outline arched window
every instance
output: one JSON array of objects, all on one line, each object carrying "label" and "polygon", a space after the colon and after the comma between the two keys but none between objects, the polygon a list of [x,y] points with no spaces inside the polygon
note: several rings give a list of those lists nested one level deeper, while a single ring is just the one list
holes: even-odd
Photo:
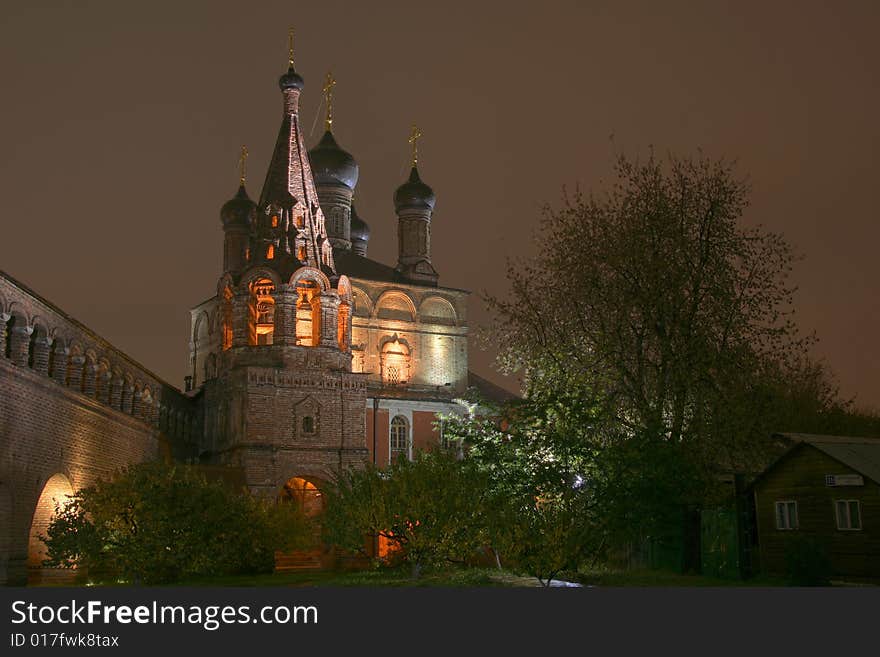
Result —
[{"label": "arched window", "polygon": [[297,298],[296,311],[296,344],[302,346],[315,346],[319,344],[320,338],[320,303],[319,299],[320,289],[317,283],[311,280],[301,279],[296,286]]},{"label": "arched window", "polygon": [[313,434],[315,429],[314,424],[314,418],[310,416],[304,416],[302,422],[302,432],[305,434]]},{"label": "arched window", "polygon": [[274,324],[274,299],[272,295],[274,291],[274,285],[269,278],[259,278],[250,284],[249,321],[249,345],[269,345],[273,344]]},{"label": "arched window", "polygon": [[350,307],[348,303],[343,302],[339,304],[338,313],[338,317],[337,338],[339,349],[344,351],[349,349]]},{"label": "arched window", "polygon": [[406,458],[410,458],[410,449],[409,424],[405,417],[398,415],[393,418],[390,425],[390,461],[394,462],[402,455]]},{"label": "arched window", "polygon": [[226,350],[232,347],[233,333],[233,303],[232,305],[233,293],[228,286],[224,288],[221,314],[222,328],[222,349]]}]

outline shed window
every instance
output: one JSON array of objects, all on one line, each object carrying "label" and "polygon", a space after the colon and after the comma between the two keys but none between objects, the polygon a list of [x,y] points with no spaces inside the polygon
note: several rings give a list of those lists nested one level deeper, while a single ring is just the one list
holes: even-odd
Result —
[{"label": "shed window", "polygon": [[837,529],[842,530],[862,530],[860,512],[860,505],[858,500],[835,500],[835,509],[836,513]]},{"label": "shed window", "polygon": [[780,530],[793,530],[798,528],[797,501],[778,501],[775,503],[776,517],[776,528]]}]

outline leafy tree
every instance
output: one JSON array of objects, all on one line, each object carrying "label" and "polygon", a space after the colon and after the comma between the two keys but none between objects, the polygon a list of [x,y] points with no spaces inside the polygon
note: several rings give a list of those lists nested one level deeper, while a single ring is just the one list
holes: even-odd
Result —
[{"label": "leafy tree", "polygon": [[278,505],[261,501],[233,490],[220,482],[209,482],[195,468],[154,462],[130,466],[109,480],[80,490],[57,509],[44,540],[48,547],[47,566],[85,568],[90,578],[99,581],[122,580],[135,583],[153,584],[174,582],[186,578],[242,573],[271,572],[274,566],[274,552],[298,546],[308,532],[305,518],[293,505]]},{"label": "leafy tree", "polygon": [[800,333],[793,320],[792,249],[781,235],[743,224],[749,189],[729,162],[700,158],[651,157],[645,161],[617,160],[614,183],[603,193],[565,195],[561,209],[545,207],[534,258],[508,267],[509,294],[486,299],[495,320],[483,337],[500,350],[497,363],[502,372],[522,374],[524,400],[496,408],[483,404],[483,414],[448,418],[444,430],[464,441],[478,468],[490,474],[493,488],[528,499],[548,494],[561,495],[578,478],[591,513],[579,517],[602,543],[636,540],[675,522],[681,507],[710,502],[718,492],[717,473],[732,470],[758,472],[772,457],[774,431],[851,432],[875,436],[880,427],[876,414],[854,414],[849,403],[841,400],[827,369],[808,357],[815,338]]},{"label": "leafy tree", "polygon": [[705,473],[717,469],[758,469],[768,458],[762,447],[791,397],[793,380],[813,385],[815,411],[828,408],[834,396],[807,355],[814,338],[800,334],[793,320],[793,286],[789,278],[795,256],[783,236],[757,227],[745,227],[741,218],[748,205],[748,186],[726,161],[669,157],[663,160],[650,156],[645,162],[619,158],[615,181],[605,193],[566,195],[561,209],[545,208],[536,258],[509,267],[510,295],[487,299],[496,319],[488,335],[500,349],[498,364],[506,372],[522,372],[527,397],[546,390],[577,391],[598,406],[589,419],[595,431],[626,439],[636,437],[685,445],[688,459],[700,464]]},{"label": "leafy tree", "polygon": [[594,531],[595,523],[589,498],[586,492],[573,490],[563,495],[533,499],[505,498],[499,514],[492,516],[498,520],[497,529],[493,533],[496,549],[504,555],[506,567],[536,577],[543,586],[548,587],[559,573],[566,570],[577,570],[591,555],[595,555],[601,544],[601,535]]},{"label": "leafy tree", "polygon": [[460,461],[450,454],[437,451],[418,453],[412,461],[402,458],[383,470],[370,465],[361,470],[348,470],[341,473],[326,491],[326,507],[323,519],[323,527],[327,541],[355,552],[365,553],[370,537],[381,536],[389,542],[401,559],[412,566],[413,577],[418,577],[423,567],[465,562],[486,543],[483,514],[485,508],[483,504],[486,488],[483,477],[466,461]]},{"label": "leafy tree", "polygon": [[465,442],[470,465],[486,475],[487,487],[483,517],[489,542],[504,565],[526,571],[544,581],[551,561],[562,570],[596,562],[609,546],[660,533],[679,517],[678,509],[688,503],[688,494],[698,486],[700,479],[684,455],[681,446],[667,441],[646,440],[642,434],[623,439],[611,433],[608,426],[600,430],[596,407],[572,390],[544,389],[527,398],[499,406],[483,403],[478,412],[444,415],[444,435]]}]

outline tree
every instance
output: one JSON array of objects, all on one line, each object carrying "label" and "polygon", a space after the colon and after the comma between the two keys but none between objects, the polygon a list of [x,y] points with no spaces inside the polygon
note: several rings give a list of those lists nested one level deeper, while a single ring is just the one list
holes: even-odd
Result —
[{"label": "tree", "polygon": [[329,542],[354,552],[367,553],[365,547],[371,537],[380,536],[387,540],[400,559],[412,566],[413,577],[418,577],[423,567],[465,562],[486,544],[483,519],[485,487],[482,477],[468,462],[458,460],[453,455],[437,452],[419,452],[411,462],[403,457],[383,470],[370,465],[363,469],[342,471],[326,491],[326,508],[323,520],[325,538]]},{"label": "tree", "polygon": [[498,525],[493,533],[495,548],[504,555],[507,568],[536,577],[544,587],[549,587],[553,579],[561,572],[567,570],[576,570],[601,548],[601,535],[594,531],[595,523],[588,494],[575,489],[561,495],[536,499],[503,498],[502,511],[496,515]]},{"label": "tree", "polygon": [[745,228],[740,220],[748,204],[748,186],[725,161],[668,157],[664,162],[652,156],[640,163],[621,157],[616,166],[616,181],[605,194],[566,196],[561,209],[546,208],[538,240],[538,255],[527,263],[509,267],[510,296],[487,299],[496,317],[490,336],[501,348],[498,364],[507,372],[522,371],[527,395],[544,388],[581,390],[600,405],[604,426],[619,430],[624,437],[637,436],[687,445],[690,457],[701,460],[706,468],[755,467],[765,460],[758,447],[766,435],[767,395],[775,384],[803,368],[812,337],[800,335],[792,319],[794,286],[788,281],[795,256],[783,237],[759,227]]},{"label": "tree", "polygon": [[48,548],[47,566],[84,568],[91,580],[154,584],[175,582],[187,578],[243,573],[271,572],[274,566],[274,552],[298,546],[308,534],[307,523],[299,510],[290,505],[268,503],[231,489],[220,482],[209,482],[195,468],[154,462],[129,466],[110,479],[80,490],[58,508],[44,538]]},{"label": "tree", "polygon": [[642,433],[623,439],[601,426],[596,405],[575,389],[547,388],[536,390],[532,396],[499,405],[470,403],[468,413],[453,413],[443,417],[445,437],[466,443],[469,464],[485,475],[484,513],[485,533],[501,564],[533,575],[544,583],[559,571],[597,563],[609,547],[649,535],[658,535],[680,516],[680,507],[688,503],[688,495],[695,489],[698,476],[683,455],[681,446],[668,441],[645,440]]},{"label": "tree", "polygon": [[492,477],[492,484],[524,495],[561,494],[576,476],[581,482],[590,513],[581,517],[604,545],[642,539],[680,521],[681,509],[711,503],[719,491],[719,472],[759,472],[778,448],[769,438],[774,431],[837,431],[876,436],[880,426],[875,413],[853,414],[851,404],[841,399],[826,368],[808,356],[815,337],[801,333],[794,322],[793,250],[781,235],[742,222],[748,203],[748,185],[727,161],[704,158],[653,157],[645,161],[617,160],[613,185],[601,193],[564,195],[561,208],[545,207],[534,258],[508,266],[509,294],[486,298],[495,320],[483,336],[500,351],[496,362],[502,372],[522,375],[524,400],[498,408],[484,407],[485,415],[448,420],[444,431],[468,443],[470,457]]}]

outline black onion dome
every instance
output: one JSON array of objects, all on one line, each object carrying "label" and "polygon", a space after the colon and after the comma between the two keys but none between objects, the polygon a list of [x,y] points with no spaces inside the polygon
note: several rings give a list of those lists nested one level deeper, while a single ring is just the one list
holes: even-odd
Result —
[{"label": "black onion dome", "polygon": [[256,211],[256,204],[249,198],[245,189],[244,185],[241,185],[236,195],[222,206],[220,214],[221,220],[224,225],[231,225],[236,224],[245,225],[249,225]]},{"label": "black onion dome", "polygon": [[396,191],[394,197],[394,202],[396,210],[400,210],[406,208],[413,208],[433,210],[436,200],[433,190],[427,185],[421,181],[417,168],[413,165],[408,181],[399,187]]},{"label": "black onion dome", "polygon": [[283,90],[293,89],[302,90],[304,86],[304,80],[291,66],[284,75],[281,76],[279,80],[279,87]]},{"label": "black onion dome", "polygon": [[327,130],[319,143],[308,153],[311,166],[316,184],[341,184],[353,190],[357,183],[359,174],[359,167],[352,155],[339,147],[331,131]]},{"label": "black onion dome", "polygon": [[356,211],[354,204],[351,205],[350,225],[350,239],[353,241],[368,241],[370,236],[370,229],[368,224],[360,218]]}]

